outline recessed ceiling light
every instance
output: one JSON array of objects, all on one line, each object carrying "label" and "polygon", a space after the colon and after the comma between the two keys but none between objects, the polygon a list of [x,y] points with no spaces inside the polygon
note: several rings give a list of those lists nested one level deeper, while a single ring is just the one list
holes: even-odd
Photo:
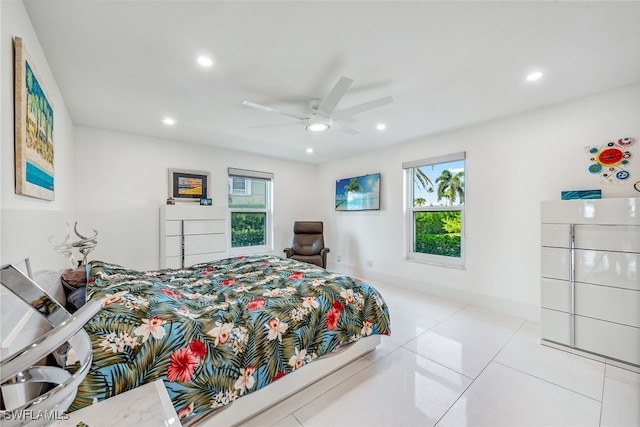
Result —
[{"label": "recessed ceiling light", "polygon": [[376,127],[377,130],[382,130],[386,129],[386,125],[383,123],[379,123]]},{"label": "recessed ceiling light", "polygon": [[212,59],[206,56],[199,56],[197,59],[198,64],[199,64],[204,67],[209,67],[211,66],[213,62]]},{"label": "recessed ceiling light", "polygon": [[311,148],[307,148],[306,151],[308,153],[313,153],[313,149]]},{"label": "recessed ceiling light", "polygon": [[163,119],[163,123],[167,125],[173,125],[175,124],[175,120],[169,117],[166,117]]},{"label": "recessed ceiling light", "polygon": [[533,72],[526,76],[526,80],[529,81],[535,81],[540,79],[543,75],[543,73],[541,72]]}]

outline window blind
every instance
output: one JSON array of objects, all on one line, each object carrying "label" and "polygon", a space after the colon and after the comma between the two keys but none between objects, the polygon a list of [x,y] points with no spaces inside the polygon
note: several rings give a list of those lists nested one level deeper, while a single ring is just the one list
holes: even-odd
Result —
[{"label": "window blind", "polygon": [[403,169],[409,169],[422,166],[442,163],[459,160],[465,160],[466,156],[466,151],[457,153],[418,160],[406,162],[402,164]]},{"label": "window blind", "polygon": [[228,176],[232,177],[255,178],[257,179],[272,180],[274,179],[274,174],[269,172],[256,171],[234,168],[228,168]]}]

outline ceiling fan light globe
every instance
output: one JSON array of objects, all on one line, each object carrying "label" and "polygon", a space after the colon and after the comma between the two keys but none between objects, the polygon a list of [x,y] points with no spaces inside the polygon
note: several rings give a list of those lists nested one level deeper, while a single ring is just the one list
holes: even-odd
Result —
[{"label": "ceiling fan light globe", "polygon": [[306,126],[307,131],[318,132],[324,131],[329,129],[329,125],[325,123],[311,123]]},{"label": "ceiling fan light globe", "polygon": [[331,127],[332,121],[330,118],[317,114],[312,114],[309,118],[305,120],[304,124],[306,130],[314,132],[320,132],[328,130]]}]

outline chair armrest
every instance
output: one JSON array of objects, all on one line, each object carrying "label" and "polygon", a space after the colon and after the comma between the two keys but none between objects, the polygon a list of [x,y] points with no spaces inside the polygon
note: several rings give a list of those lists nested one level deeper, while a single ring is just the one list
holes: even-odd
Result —
[{"label": "chair armrest", "polygon": [[287,258],[291,258],[295,253],[294,249],[292,248],[284,248],[284,250],[283,250]]},{"label": "chair armrest", "polygon": [[322,248],[320,252],[320,255],[322,259],[322,268],[326,268],[326,263],[327,255],[330,251],[330,249],[328,248]]}]

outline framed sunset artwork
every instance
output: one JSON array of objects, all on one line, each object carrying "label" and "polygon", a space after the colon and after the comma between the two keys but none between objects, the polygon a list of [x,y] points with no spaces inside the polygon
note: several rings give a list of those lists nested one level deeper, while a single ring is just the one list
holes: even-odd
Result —
[{"label": "framed sunset artwork", "polygon": [[200,202],[200,200],[209,198],[208,193],[208,187],[210,176],[208,172],[178,169],[169,169],[169,195],[176,200]]}]

